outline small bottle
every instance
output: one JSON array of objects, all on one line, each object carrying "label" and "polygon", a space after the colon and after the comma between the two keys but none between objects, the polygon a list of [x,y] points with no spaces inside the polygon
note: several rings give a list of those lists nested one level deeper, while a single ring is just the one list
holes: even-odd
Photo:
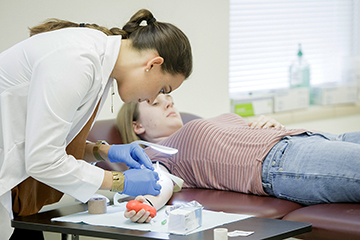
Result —
[{"label": "small bottle", "polygon": [[290,66],[289,72],[289,76],[290,88],[302,87],[306,87],[310,88],[310,69],[309,64],[305,61],[301,48],[301,44],[299,44],[299,50],[298,52],[296,61]]}]

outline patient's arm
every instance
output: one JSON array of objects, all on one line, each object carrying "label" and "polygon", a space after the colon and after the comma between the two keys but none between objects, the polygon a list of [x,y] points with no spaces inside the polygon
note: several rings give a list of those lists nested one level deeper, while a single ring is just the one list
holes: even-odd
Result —
[{"label": "patient's arm", "polygon": [[[171,197],[173,192],[173,186],[174,186],[172,181],[169,177],[164,174],[160,174],[160,178],[159,183],[162,187],[159,195],[155,196],[152,195],[138,196],[134,199],[142,202],[152,204],[156,209],[157,210],[164,206],[168,201]],[[137,213],[134,210],[130,211],[125,210],[124,215],[126,218],[130,218],[133,222],[143,223],[146,222],[150,222],[151,218],[150,216],[149,218],[150,212],[145,212],[144,208]],[[166,168],[160,165],[161,170],[164,171],[168,172]]]}]

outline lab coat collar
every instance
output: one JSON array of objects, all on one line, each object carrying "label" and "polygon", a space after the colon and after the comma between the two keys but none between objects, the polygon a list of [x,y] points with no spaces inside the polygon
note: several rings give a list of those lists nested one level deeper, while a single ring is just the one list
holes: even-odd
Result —
[{"label": "lab coat collar", "polygon": [[108,39],[106,47],[102,65],[103,65],[102,82],[102,86],[105,86],[109,79],[116,62],[119,53],[121,42],[121,35],[117,35],[113,36],[108,36]]},{"label": "lab coat collar", "polygon": [[[122,36],[120,35],[115,35],[113,36],[108,36],[108,39],[106,47],[103,61],[102,84],[104,91],[100,91],[98,97],[98,102],[100,98],[100,101],[99,110],[101,109],[105,102],[106,98],[107,95],[112,82],[114,79],[110,77],[114,67],[117,60],[120,49]],[[100,111],[98,111],[95,118],[96,119]]]}]

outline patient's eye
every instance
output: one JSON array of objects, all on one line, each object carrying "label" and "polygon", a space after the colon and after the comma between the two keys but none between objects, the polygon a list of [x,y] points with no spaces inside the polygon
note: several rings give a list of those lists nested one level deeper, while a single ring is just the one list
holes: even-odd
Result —
[{"label": "patient's eye", "polygon": [[152,106],[155,106],[159,104],[158,102],[154,102],[153,101]]}]

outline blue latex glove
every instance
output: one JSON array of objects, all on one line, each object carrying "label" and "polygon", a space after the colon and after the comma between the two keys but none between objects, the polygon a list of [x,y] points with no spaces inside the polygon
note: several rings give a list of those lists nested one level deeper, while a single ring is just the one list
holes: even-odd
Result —
[{"label": "blue latex glove", "polygon": [[124,172],[123,171],[125,178],[124,185],[124,189],[122,193],[132,196],[145,195],[149,194],[150,195],[159,195],[160,193],[161,185],[156,182],[159,180],[158,172],[152,171],[148,169],[130,169]]},{"label": "blue latex glove", "polygon": [[112,145],[108,152],[108,157],[110,161],[110,162],[125,163],[128,167],[133,168],[140,169],[142,164],[143,165],[150,170],[154,170],[154,168],[151,161],[147,155],[145,154],[144,149],[140,147],[137,143],[131,143],[129,144]]}]

